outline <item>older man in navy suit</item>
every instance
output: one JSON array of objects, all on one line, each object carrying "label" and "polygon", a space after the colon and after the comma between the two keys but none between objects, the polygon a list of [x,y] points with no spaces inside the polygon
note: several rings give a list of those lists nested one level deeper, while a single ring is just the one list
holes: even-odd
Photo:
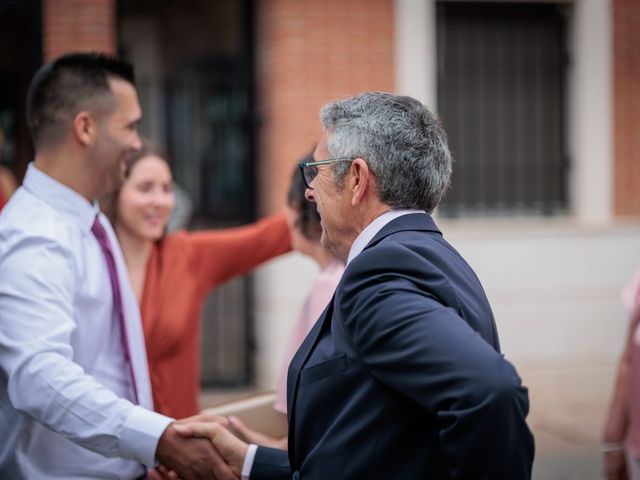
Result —
[{"label": "older man in navy suit", "polygon": [[183,433],[209,437],[222,455],[244,478],[259,479],[472,479],[530,479],[535,444],[525,421],[528,410],[528,395],[512,365],[501,354],[493,313],[478,278],[457,251],[445,240],[430,215],[443,196],[451,175],[451,159],[444,130],[426,107],[412,98],[383,93],[367,93],[326,105],[321,114],[324,130],[313,161],[301,164],[309,199],[315,201],[323,222],[322,243],[348,264],[334,297],[290,363],[288,381],[289,448],[287,452],[242,443],[217,424],[194,424],[184,428]]}]

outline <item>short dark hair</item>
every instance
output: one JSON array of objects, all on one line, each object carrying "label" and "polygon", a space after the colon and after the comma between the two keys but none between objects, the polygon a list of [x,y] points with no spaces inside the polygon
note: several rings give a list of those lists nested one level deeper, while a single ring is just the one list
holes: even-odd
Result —
[{"label": "short dark hair", "polygon": [[113,97],[109,82],[109,77],[116,77],[135,85],[135,80],[133,66],[127,62],[102,53],[72,53],[60,57],[53,61],[42,66],[34,76],[29,87],[27,98],[27,119],[34,146],[39,147],[57,143],[66,133],[75,114],[85,108],[91,107],[95,108],[106,107],[113,108]]},{"label": "short dark hair", "polygon": [[[296,164],[293,174],[287,198],[287,203],[289,207],[295,211],[298,215],[295,225],[300,231],[305,238],[312,241],[319,242],[322,232],[321,219],[317,209],[316,203],[308,201],[305,195],[306,187],[302,179],[299,169]],[[314,161],[312,154],[308,154],[300,160],[303,162],[309,162]]]}]

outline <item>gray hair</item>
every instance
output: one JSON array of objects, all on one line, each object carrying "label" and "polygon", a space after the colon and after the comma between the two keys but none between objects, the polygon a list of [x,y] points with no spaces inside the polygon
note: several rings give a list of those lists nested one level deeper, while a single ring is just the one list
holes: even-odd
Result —
[{"label": "gray hair", "polygon": [[[420,102],[410,97],[380,92],[370,92],[329,103],[322,108],[320,115],[324,127],[328,134],[328,152],[331,158],[364,158],[375,177],[381,200],[393,209],[419,209],[431,213],[441,200],[449,184],[452,168],[452,159],[448,148],[446,133],[435,116]],[[338,161],[332,168],[338,185],[341,189],[350,164]]]}]

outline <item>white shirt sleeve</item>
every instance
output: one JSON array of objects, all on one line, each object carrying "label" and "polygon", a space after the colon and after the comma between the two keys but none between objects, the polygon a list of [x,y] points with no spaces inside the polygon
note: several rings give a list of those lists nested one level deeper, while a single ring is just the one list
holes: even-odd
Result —
[{"label": "white shirt sleeve", "polygon": [[251,443],[248,447],[244,460],[242,468],[241,476],[241,480],[249,480],[257,449],[257,445]]},{"label": "white shirt sleeve", "polygon": [[[172,419],[143,409],[119,397],[99,383],[74,361],[72,339],[76,326],[73,309],[75,282],[73,254],[55,241],[44,238],[28,237],[14,245],[0,260],[0,365],[7,377],[8,396],[13,407],[77,444],[108,457],[123,457],[151,466],[155,463],[155,452],[159,438]],[[79,320],[91,321],[90,308],[86,308],[88,318]]]}]

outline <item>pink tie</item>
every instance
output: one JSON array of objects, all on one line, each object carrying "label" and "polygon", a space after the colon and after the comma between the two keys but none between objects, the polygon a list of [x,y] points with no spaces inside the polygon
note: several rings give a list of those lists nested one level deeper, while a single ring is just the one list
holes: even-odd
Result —
[{"label": "pink tie", "polygon": [[97,215],[91,229],[99,243],[105,258],[109,274],[113,295],[114,306],[119,322],[125,359],[128,365],[130,373],[134,396],[134,403],[139,404],[138,399],[135,376],[132,365],[124,313],[120,287],[111,243],[104,228],[99,221]]}]

